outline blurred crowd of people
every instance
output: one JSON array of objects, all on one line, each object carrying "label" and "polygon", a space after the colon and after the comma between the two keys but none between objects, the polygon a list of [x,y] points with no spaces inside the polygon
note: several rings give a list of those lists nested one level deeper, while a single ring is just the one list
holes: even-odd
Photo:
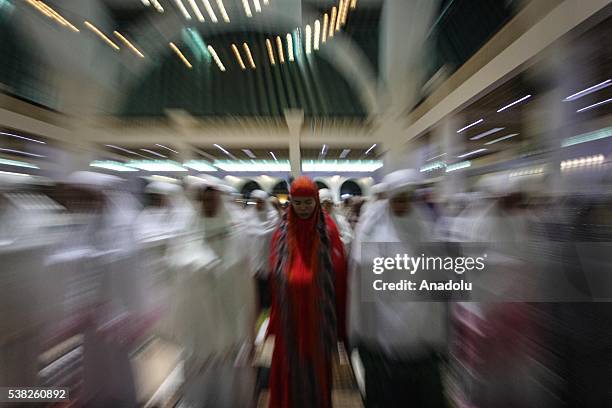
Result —
[{"label": "blurred crowd of people", "polygon": [[[293,181],[287,206],[258,189],[243,197],[218,178],[204,176],[181,182],[152,181],[139,193],[129,192],[123,179],[102,173],[76,172],[60,184],[8,174],[0,175],[1,335],[0,386],[69,386],[82,407],[138,406],[130,355],[151,334],[179,344],[184,352],[183,406],[248,407],[256,405],[257,372],[252,365],[258,316],[271,309],[267,334],[276,340],[270,376],[270,407],[331,407],[332,371],[338,342],[344,343],[361,386],[365,407],[522,407],[607,406],[612,400],[607,382],[612,373],[611,330],[612,308],[604,301],[606,280],[595,283],[587,277],[592,270],[610,270],[610,252],[583,252],[574,244],[603,245],[612,239],[612,195],[604,185],[600,194],[585,196],[526,194],[520,185],[498,175],[485,176],[469,191],[442,198],[436,186],[423,187],[415,170],[398,170],[371,188],[369,197],[351,197],[340,203],[330,190],[320,189],[306,176]],[[528,291],[556,283],[539,278],[533,264],[543,264],[568,280],[572,296],[509,302],[432,302],[362,301],[361,277],[372,272],[360,255],[364,243],[394,243],[412,247],[429,242],[472,242],[486,244],[490,263],[520,279],[499,284]],[[69,358],[44,371],[39,356],[76,335],[81,335],[78,368]]]}]

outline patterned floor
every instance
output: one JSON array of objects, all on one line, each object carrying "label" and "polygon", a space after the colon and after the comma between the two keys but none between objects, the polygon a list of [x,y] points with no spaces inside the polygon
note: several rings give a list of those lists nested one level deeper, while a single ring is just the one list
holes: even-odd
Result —
[{"label": "patterned floor", "polygon": [[[341,358],[340,364],[335,364],[333,372],[333,381],[334,381],[332,397],[334,408],[362,408],[363,406],[359,392],[356,387],[352,373],[347,361]],[[268,408],[268,392],[264,391],[260,395],[258,404],[258,408]]]}]

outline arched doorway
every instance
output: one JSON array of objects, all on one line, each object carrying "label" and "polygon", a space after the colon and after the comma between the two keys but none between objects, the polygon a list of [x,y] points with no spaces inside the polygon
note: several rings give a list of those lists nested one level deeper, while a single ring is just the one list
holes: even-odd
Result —
[{"label": "arched doorway", "polygon": [[245,198],[249,198],[253,190],[262,190],[260,184],[252,180],[248,180],[242,187],[240,192],[243,197]]},{"label": "arched doorway", "polygon": [[340,193],[341,197],[348,196],[362,196],[362,190],[361,188],[355,181],[351,180],[346,180],[341,186]]},{"label": "arched doorway", "polygon": [[288,199],[289,193],[289,186],[287,182],[288,181],[282,180],[275,185],[274,186],[272,190],[272,195],[277,197],[281,203],[282,204],[286,203]]},{"label": "arched doorway", "polygon": [[318,180],[315,181],[315,182],[319,190],[322,189],[328,189],[330,188],[325,182]]}]

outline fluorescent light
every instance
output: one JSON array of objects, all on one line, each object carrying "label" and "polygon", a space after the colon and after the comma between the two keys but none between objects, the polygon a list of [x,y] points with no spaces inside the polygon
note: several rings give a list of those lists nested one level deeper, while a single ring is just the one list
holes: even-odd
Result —
[{"label": "fluorescent light", "polygon": [[481,118],[481,119],[478,120],[456,131],[458,132],[455,133],[460,133],[478,124],[483,122],[485,120]]},{"label": "fluorescent light", "polygon": [[339,157],[341,159],[345,159],[348,154],[350,153],[351,149],[344,149],[341,153]]},{"label": "fluorescent light", "polygon": [[32,177],[31,176],[31,175],[23,173],[10,172],[4,171],[0,171],[0,174],[14,176]]},{"label": "fluorescent light", "polygon": [[338,8],[338,10],[335,27],[335,31],[339,31],[340,29],[342,17],[343,12],[344,8],[345,1],[344,0],[340,0]]},{"label": "fluorescent light", "polygon": [[256,65],[255,64],[249,47],[247,43],[245,43],[247,42],[243,43],[243,47],[247,56],[247,58],[252,69],[256,69]]},{"label": "fluorescent light", "polygon": [[224,153],[233,159],[237,160],[237,157],[235,156],[230,152],[225,149],[221,146],[217,144],[213,144],[213,146],[217,147],[219,149]]},{"label": "fluorescent light", "polygon": [[10,153],[12,153],[24,155],[32,157],[36,157],[43,158],[47,156],[31,153],[23,151],[13,149],[5,148],[0,148],[0,151]]},{"label": "fluorescent light", "polygon": [[179,152],[168,147],[160,144],[154,144],[157,146],[163,148],[172,152],[178,154]]},{"label": "fluorescent light", "polygon": [[77,28],[52,8],[40,0],[28,0],[28,3],[39,10],[43,14],[48,17],[55,20],[59,24],[66,27],[70,28],[73,32],[80,32],[78,28]]},{"label": "fluorescent light", "polygon": [[254,153],[249,149],[240,149],[250,158],[255,159],[256,157]]},{"label": "fluorescent light", "polygon": [[277,36],[276,39],[277,47],[279,56],[279,60],[282,64],[283,63],[285,62],[284,57],[283,47],[282,40],[280,36]]},{"label": "fluorescent light", "polygon": [[457,158],[462,158],[476,154],[489,150],[485,148],[480,148],[482,149],[479,149],[457,156]]},{"label": "fluorescent light", "polygon": [[428,159],[426,159],[426,161],[430,161],[443,156],[447,154],[448,153],[443,153],[441,154]]},{"label": "fluorescent light", "polygon": [[206,161],[196,160],[191,160],[184,163],[183,162],[183,166],[197,171],[209,172],[213,172],[218,171],[218,169],[207,162]]},{"label": "fluorescent light", "polygon": [[250,6],[248,0],[243,0],[243,5],[245,13],[247,17],[252,17],[252,14]]},{"label": "fluorescent light", "polygon": [[302,165],[303,171],[308,172],[371,172],[375,171],[383,166],[382,161],[368,160],[311,160],[307,161],[304,161]]},{"label": "fluorescent light", "polygon": [[195,150],[201,155],[208,158],[213,161],[216,161],[217,159],[216,157],[211,154],[208,153],[198,149]]},{"label": "fluorescent light", "polygon": [[217,0],[217,4],[222,16],[223,20],[227,23],[231,22],[230,21],[229,17],[225,8],[222,0]]},{"label": "fluorescent light", "polygon": [[275,60],[272,45],[270,39],[266,39],[266,45],[271,65],[275,66]]},{"label": "fluorescent light", "polygon": [[530,98],[533,95],[527,95],[497,110],[497,113],[499,113],[517,104]]},{"label": "fluorescent light", "polygon": [[89,166],[92,167],[101,168],[114,171],[123,172],[137,172],[138,170],[134,168],[129,167],[120,162],[114,161],[92,161]]},{"label": "fluorescent light", "polygon": [[127,166],[151,172],[184,172],[188,171],[188,170],[175,161],[167,160],[145,160],[141,161],[131,161],[127,163]]},{"label": "fluorescent light", "polygon": [[325,144],[323,144],[322,149],[320,154],[322,155],[326,155],[327,151],[327,145]]},{"label": "fluorescent light", "polygon": [[253,0],[255,9],[256,12],[260,12],[262,11],[260,1],[258,0]]},{"label": "fluorescent light", "polygon": [[584,96],[605,88],[611,85],[612,85],[612,79],[607,79],[607,80],[575,93],[565,98],[563,101],[572,101],[580,98]]},{"label": "fluorescent light", "polygon": [[165,12],[164,11],[163,7],[161,5],[158,1],[159,0],[150,0],[150,1],[158,12],[161,13]]},{"label": "fluorescent light", "polygon": [[291,168],[289,161],[274,161],[260,160],[258,161],[216,161],[214,165],[224,171],[233,172],[289,172]]},{"label": "fluorescent light", "polygon": [[114,31],[115,36],[116,36],[138,56],[141,58],[144,58],[144,55],[126,38],[120,33],[118,31]]},{"label": "fluorescent light", "polygon": [[277,158],[274,153],[270,151],[271,152],[269,152],[275,161],[278,161]]},{"label": "fluorescent light", "polygon": [[334,36],[334,32],[336,21],[337,14],[337,10],[335,6],[332,9],[331,15],[331,19],[330,23],[328,36],[331,38]]},{"label": "fluorescent light", "polygon": [[217,17],[211,5],[209,0],[203,0],[205,8],[206,8],[207,12],[210,17],[212,22],[215,23],[219,22],[218,21]]},{"label": "fluorescent light", "polygon": [[113,148],[127,153],[139,156],[144,158],[148,158],[147,157],[143,155],[133,151],[117,146],[108,144],[104,146],[108,147]]},{"label": "fluorescent light", "polygon": [[462,162],[457,163],[450,165],[449,164],[446,168],[446,172],[450,172],[469,167],[471,166],[471,162],[469,161],[464,161]]},{"label": "fluorescent light", "polygon": [[377,144],[373,144],[365,153],[365,155],[368,155],[373,148],[377,146]]},{"label": "fluorescent light", "polygon": [[108,37],[103,33],[96,27],[94,25],[87,21],[83,22],[87,28],[88,28],[115,50],[118,51],[120,48]]},{"label": "fluorescent light", "polygon": [[294,40],[295,54],[296,58],[300,58],[302,50],[301,30],[300,28],[296,28],[293,32]]},{"label": "fluorescent light", "polygon": [[234,54],[242,70],[245,70],[246,68],[246,67],[242,59],[239,51],[236,45],[232,43],[231,47]]},{"label": "fluorescent light", "polygon": [[322,43],[325,43],[327,39],[328,23],[329,18],[327,13],[325,13],[323,17],[323,28]]},{"label": "fluorescent light", "polygon": [[179,57],[188,68],[191,69],[192,67],[192,65],[187,59],[177,46],[172,42],[169,43],[169,44],[172,49]]},{"label": "fluorescent light", "polygon": [[420,168],[420,172],[425,172],[443,168],[446,167],[446,163],[442,161],[435,161],[435,162],[425,165]]},{"label": "fluorescent light", "polygon": [[316,20],[314,24],[314,50],[319,50],[320,36],[320,29],[321,31],[320,21],[318,20]]},{"label": "fluorescent light", "polygon": [[288,60],[292,62],[293,60],[294,62],[294,55],[293,42],[293,38],[291,33],[286,34],[287,46]]},{"label": "fluorescent light", "polygon": [[596,107],[612,102],[612,98],[610,98],[605,100],[604,100],[588,106],[582,108],[577,110],[576,112],[578,113],[589,110]]},{"label": "fluorescent light", "polygon": [[6,132],[0,132],[1,135],[4,135],[21,139],[41,144],[46,144],[46,142],[18,135]]},{"label": "fluorescent light", "polygon": [[185,19],[190,20],[191,20],[191,16],[184,5],[181,0],[174,0],[175,2],[175,3],[183,15]]},{"label": "fluorescent light", "polygon": [[165,158],[167,158],[168,157],[164,155],[154,151],[147,149],[143,149],[145,148],[141,149],[140,150],[154,155],[158,157]]},{"label": "fluorescent light", "polygon": [[225,66],[222,63],[216,52],[212,46],[210,45],[208,45],[208,49],[219,68],[222,72],[225,72],[226,70]]},{"label": "fluorescent light", "polygon": [[596,131],[591,132],[571,137],[564,140],[561,144],[562,147],[567,147],[583,143],[604,139],[612,136],[612,126],[607,128],[603,128]]},{"label": "fluorescent light", "polygon": [[485,145],[489,145],[505,140],[513,137],[518,135],[518,133],[514,133],[507,135],[497,139],[485,143]]},{"label": "fluorescent light", "polygon": [[306,54],[311,54],[312,50],[311,39],[312,34],[310,25],[306,25],[305,31],[306,35]]},{"label": "fluorescent light", "polygon": [[141,0],[142,4],[147,7],[149,7],[151,5],[149,0]]},{"label": "fluorescent light", "polygon": [[482,138],[500,131],[506,129],[502,127],[498,128],[494,128],[487,131],[479,134],[470,138],[470,140],[478,140]]},{"label": "fluorescent light", "polygon": [[39,169],[39,167],[35,165],[29,163],[18,161],[0,158],[0,165],[5,165],[19,167],[28,168]]},{"label": "fluorescent light", "polygon": [[344,1],[344,5],[343,12],[339,15],[342,17],[341,20],[341,24],[343,27],[346,23],[348,14],[349,5],[349,1],[351,0],[346,0]]},{"label": "fluorescent light", "polygon": [[203,22],[205,21],[205,19],[195,0],[186,0],[188,1],[198,20],[198,21]]}]

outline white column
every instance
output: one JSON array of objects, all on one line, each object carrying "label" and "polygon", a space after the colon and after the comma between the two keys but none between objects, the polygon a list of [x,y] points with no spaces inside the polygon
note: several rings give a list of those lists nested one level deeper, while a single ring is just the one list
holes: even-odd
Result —
[{"label": "white column", "polygon": [[291,176],[295,178],[301,175],[302,171],[301,164],[301,156],[300,141],[301,131],[304,120],[304,112],[301,110],[285,110],[285,117],[289,132],[289,151],[291,170]]}]

